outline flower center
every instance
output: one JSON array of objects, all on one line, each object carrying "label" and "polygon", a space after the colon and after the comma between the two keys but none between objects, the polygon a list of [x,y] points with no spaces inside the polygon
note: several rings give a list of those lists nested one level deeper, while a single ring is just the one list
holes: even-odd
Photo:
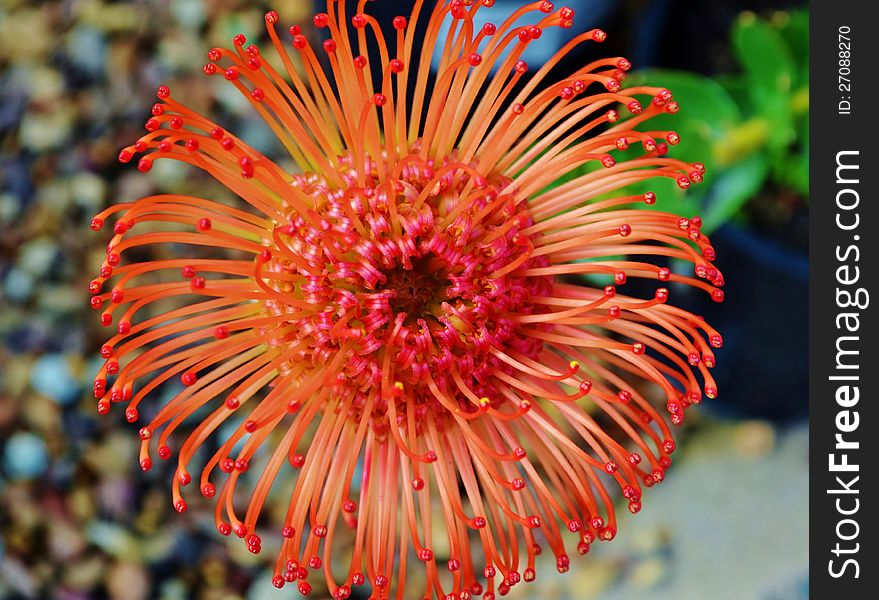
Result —
[{"label": "flower center", "polygon": [[524,206],[513,204],[506,177],[479,174],[476,165],[459,164],[453,155],[439,164],[412,156],[396,163],[405,165],[396,173],[386,173],[383,165],[367,159],[365,169],[355,169],[351,155],[340,158],[339,175],[346,185],[334,190],[324,178],[307,174],[294,177],[292,194],[312,210],[296,211],[297,202],[290,200],[289,222],[277,225],[273,233],[274,252],[257,260],[258,278],[270,295],[265,307],[274,315],[287,314],[290,319],[278,326],[288,331],[289,348],[277,347],[277,353],[292,352],[290,364],[331,369],[341,390],[393,389],[422,404],[435,405],[438,393],[454,402],[456,410],[477,411],[480,403],[507,402],[490,387],[493,373],[510,369],[491,353],[494,348],[536,359],[540,350],[533,338],[518,335],[516,316],[536,311],[531,298],[547,295],[553,283],[549,276],[527,276],[527,270],[547,266],[547,260],[530,256],[534,248],[527,231],[533,223]]},{"label": "flower center", "polygon": [[391,293],[389,303],[392,311],[396,314],[407,314],[406,324],[411,324],[419,319],[436,318],[442,315],[441,303],[449,298],[446,293],[448,282],[448,270],[442,265],[442,261],[428,257],[422,257],[413,261],[412,269],[408,270],[400,268],[392,269],[384,273],[386,283],[381,288]]}]

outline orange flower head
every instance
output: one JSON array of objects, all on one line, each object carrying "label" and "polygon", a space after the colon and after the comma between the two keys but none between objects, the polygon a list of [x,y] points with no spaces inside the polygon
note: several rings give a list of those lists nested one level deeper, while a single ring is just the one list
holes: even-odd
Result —
[{"label": "orange flower head", "polygon": [[[215,503],[217,529],[244,539],[251,552],[260,553],[264,504],[283,487],[290,507],[271,545],[279,547],[273,583],[309,594],[317,584],[340,600],[362,585],[378,598],[417,587],[424,597],[491,598],[535,577],[535,556],[548,548],[562,573],[570,568],[569,548],[584,555],[595,540],[612,540],[617,530],[613,496],[621,494],[633,514],[640,510],[643,489],[662,481],[675,446],[669,424],[681,424],[686,408],[718,393],[709,371],[723,340],[703,319],[668,304],[667,281],[695,286],[721,302],[723,281],[700,221],[638,207],[658,201],[654,193],[634,196],[620,189],[656,177],[672,177],[682,189],[702,180],[705,168],[666,156],[678,134],[637,128],[657,114],[678,110],[668,89],[621,86],[630,64],[624,57],[597,60],[560,79],[555,65],[579,45],[606,39],[602,30],[582,32],[533,73],[520,56],[550,27],[572,28],[575,11],[543,0],[526,4],[498,24],[475,25],[475,18],[494,0],[417,1],[411,16],[394,18],[392,40],[365,10],[366,1],[331,0],[313,24],[327,35],[320,45],[294,25],[283,41],[275,11],[264,17],[277,60],[237,35],[232,49],[212,48],[204,73],[225,78],[241,92],[277,136],[299,169],[284,168],[160,88],[145,135],[118,156],[147,172],[156,159],[174,159],[204,170],[241,199],[240,206],[172,193],[111,206],[92,221],[97,231],[111,215],[116,223],[99,276],[90,283],[92,305],[116,332],[100,350],[105,362],[93,384],[100,414],[123,401],[128,422],[141,421],[140,407],[163,383],[179,379],[184,388],[141,423],[141,467],[150,470],[153,456],[176,460],[172,505],[186,511],[182,489],[191,483]],[[139,248],[170,244],[190,248],[182,258],[137,261]],[[694,275],[665,266],[668,259],[694,264]],[[418,21],[427,22],[423,42],[415,38]],[[440,57],[435,78],[430,75],[434,47]],[[636,295],[655,281],[647,299]],[[515,25],[530,15],[533,25]]]}]

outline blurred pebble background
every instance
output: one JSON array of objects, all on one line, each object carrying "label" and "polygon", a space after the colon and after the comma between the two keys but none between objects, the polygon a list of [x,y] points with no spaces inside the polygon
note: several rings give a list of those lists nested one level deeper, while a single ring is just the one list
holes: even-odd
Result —
[{"label": "blurred pebble background", "polygon": [[[271,550],[255,558],[240,544],[227,543],[216,534],[210,514],[196,501],[184,516],[172,512],[166,471],[139,472],[136,437],[117,411],[98,419],[90,389],[102,334],[87,304],[87,282],[100,263],[106,238],[87,229],[92,215],[111,201],[126,201],[160,191],[174,190],[217,198],[225,192],[200,174],[161,160],[147,176],[115,162],[118,150],[138,137],[159,83],[166,83],[195,108],[209,111],[254,146],[271,152],[273,142],[246,103],[219,82],[206,80],[201,72],[205,51],[240,32],[258,40],[265,10],[275,8],[285,23],[306,22],[313,8],[307,1],[167,0],[116,2],[105,0],[30,1],[4,0],[0,2],[0,535],[0,598],[219,600],[297,597],[291,588],[278,593],[271,585]],[[667,481],[647,495],[641,515],[622,515],[621,533],[613,544],[598,544],[585,560],[576,560],[569,574],[560,577],[548,562],[539,569],[538,584],[516,586],[515,598],[611,600],[637,598],[773,600],[807,598],[807,433],[801,408],[791,420],[758,413],[716,412],[706,409],[692,419]],[[675,59],[652,31],[688,3],[660,1],[582,1],[577,7],[581,24],[620,33],[617,49],[649,66]],[[718,1],[719,32],[744,5]],[[725,352],[721,359],[735,364],[735,357]],[[792,401],[805,407],[805,396]],[[726,401],[735,406],[735,392]]]}]

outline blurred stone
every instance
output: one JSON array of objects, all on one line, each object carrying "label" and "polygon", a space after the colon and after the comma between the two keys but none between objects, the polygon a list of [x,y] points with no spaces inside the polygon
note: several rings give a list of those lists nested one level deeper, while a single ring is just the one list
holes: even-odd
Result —
[{"label": "blurred stone", "polygon": [[755,459],[766,455],[770,453],[775,449],[776,443],[776,438],[774,429],[768,422],[762,421],[749,421],[736,426],[734,433],[734,448],[743,456],[748,458]]},{"label": "blurred stone", "polygon": [[105,558],[95,555],[87,556],[73,562],[66,563],[62,580],[65,585],[75,590],[90,590],[96,587],[106,569]]},{"label": "blurred stone", "polygon": [[79,206],[86,210],[88,214],[96,213],[101,207],[106,196],[107,185],[103,179],[94,173],[84,171],[75,174],[70,178],[69,183],[70,194],[74,202]]},{"label": "blurred stone", "polygon": [[12,267],[7,273],[4,279],[4,292],[6,297],[13,302],[22,303],[26,301],[31,297],[34,287],[34,277],[26,271],[20,268]]},{"label": "blurred stone", "polygon": [[628,576],[632,584],[635,589],[645,590],[655,587],[668,574],[668,566],[667,561],[656,557],[638,563],[631,571]]},{"label": "blurred stone", "polygon": [[240,136],[246,143],[265,155],[274,156],[283,154],[283,148],[278,141],[277,137],[274,133],[261,119],[251,118],[244,121],[241,128]]},{"label": "blurred stone", "polygon": [[[154,181],[149,177],[145,177],[138,172],[134,172],[128,171],[120,177],[117,186],[117,193],[120,198],[129,201],[136,198],[151,195],[154,191]],[[168,163],[171,161],[162,161],[160,160],[155,162],[151,173],[156,172],[163,163]]]},{"label": "blurred stone", "polygon": [[[159,530],[163,523],[168,509],[168,501],[167,494],[157,489],[150,489],[141,502],[141,510],[134,524],[135,531],[149,536]],[[143,551],[148,556],[155,557],[167,555],[170,542],[169,537],[161,537],[149,538],[144,544]]]},{"label": "blurred stone", "polygon": [[90,600],[90,596],[81,591],[72,590],[64,587],[63,585],[59,585],[54,592],[55,595],[53,600]]},{"label": "blurred stone", "polygon": [[169,513],[167,509],[162,515],[163,519],[163,523],[158,527],[153,530],[153,534],[147,538],[141,540],[141,545],[139,549],[142,557],[146,561],[154,563],[165,561],[172,557],[177,548],[178,540],[177,535],[178,529],[166,527]]},{"label": "blurred stone", "polygon": [[75,486],[68,494],[67,499],[67,506],[70,511],[78,521],[85,522],[94,517],[96,509],[93,492],[88,486]]},{"label": "blurred stone", "polygon": [[248,99],[241,94],[238,89],[233,86],[224,85],[217,89],[217,100],[224,109],[233,114],[239,114],[247,113],[251,108]]},{"label": "blurred stone", "polygon": [[283,24],[301,22],[310,17],[313,11],[313,7],[310,2],[304,2],[300,0],[275,0],[274,7],[279,13],[281,20]]},{"label": "blurred stone", "polygon": [[220,587],[225,583],[227,571],[226,565],[217,557],[209,557],[203,561],[200,567],[201,577],[205,582],[207,587]]},{"label": "blurred stone", "polygon": [[[17,416],[18,408],[16,404],[10,396],[0,393],[0,428],[5,428],[9,426],[15,418]],[[0,488],[2,488],[2,479],[0,479]]]},{"label": "blurred stone", "polygon": [[38,278],[45,278],[51,269],[58,255],[59,250],[57,244],[52,239],[45,237],[39,237],[31,240],[26,243],[20,248],[18,261],[17,262],[18,266]]},{"label": "blurred stone", "polygon": [[258,565],[263,559],[259,556],[251,553],[244,542],[233,535],[228,538],[226,545],[229,555],[236,564],[242,565],[248,567],[252,567]]},{"label": "blurred stone", "polygon": [[78,398],[80,391],[80,385],[72,370],[70,356],[49,353],[42,356],[33,364],[30,374],[30,382],[34,390],[63,406],[68,406]]},{"label": "blurred stone", "polygon": [[640,554],[655,554],[667,549],[670,541],[670,535],[666,528],[662,527],[645,527],[641,526],[634,529],[631,533],[631,543],[633,548]]},{"label": "blurred stone", "polygon": [[75,27],[67,36],[67,51],[72,63],[93,77],[99,76],[103,70],[106,59],[106,44],[105,37],[100,30],[92,26],[82,24]]},{"label": "blurred stone", "polygon": [[118,476],[128,475],[132,469],[132,464],[136,464],[139,448],[139,438],[131,433],[121,429],[112,431],[104,442],[99,445],[88,448],[83,457],[83,462],[91,467],[93,471],[102,473],[106,476],[120,475]]},{"label": "blurred stone", "polygon": [[69,140],[73,122],[73,113],[63,105],[54,110],[47,112],[28,111],[24,116],[19,127],[19,139],[23,147],[35,152],[42,152],[59,148]]},{"label": "blurred stone", "polygon": [[25,598],[37,598],[37,583],[25,565],[15,559],[9,558],[4,558],[0,560],[0,582],[5,582],[9,587]]},{"label": "blurred stone", "polygon": [[98,502],[102,512],[110,515],[117,519],[124,520],[133,512],[132,508],[136,499],[134,496],[134,491],[131,484],[127,478],[119,477],[105,477],[98,486],[97,491]]},{"label": "blurred stone", "polygon": [[112,77],[120,73],[131,74],[132,66],[136,60],[138,50],[136,44],[137,40],[129,35],[117,38],[111,38],[108,49],[105,69],[106,85],[94,91],[111,104],[115,114],[119,115],[131,110],[131,104],[134,99],[134,82],[131,77]]},{"label": "blurred stone", "polygon": [[25,392],[30,381],[30,374],[34,361],[33,357],[23,354],[14,354],[5,358],[4,363],[3,381],[4,391],[14,396],[19,396]]},{"label": "blurred stone", "polygon": [[[37,194],[37,202],[41,208],[50,210],[55,221],[58,221],[58,215],[62,214],[70,207],[71,195],[70,187],[67,182],[61,179],[55,179],[43,182]],[[53,231],[58,227],[52,227]]]},{"label": "blurred stone", "polygon": [[176,21],[185,28],[195,30],[202,26],[205,21],[205,9],[202,0],[177,0],[171,4],[171,13]]},{"label": "blurred stone", "polygon": [[161,62],[169,71],[191,72],[199,69],[204,63],[205,46],[201,39],[186,35],[179,31],[163,37],[159,45],[158,55]]},{"label": "blurred stone", "polygon": [[188,596],[187,588],[183,582],[175,578],[174,579],[170,579],[161,584],[158,599],[161,600],[187,600]]},{"label": "blurred stone", "polygon": [[75,4],[76,14],[81,23],[88,24],[102,31],[111,32],[125,32],[135,30],[144,26],[150,19],[145,19],[147,7],[131,3],[105,3],[98,0],[82,0]]},{"label": "blurred stone", "polygon": [[60,408],[54,401],[39,395],[31,395],[25,399],[20,413],[23,423],[44,441],[50,453],[60,449],[63,444],[63,438],[57,435],[60,429]]},{"label": "blurred stone", "polygon": [[227,46],[234,35],[242,33],[249,39],[253,39],[263,30],[265,25],[263,17],[264,13],[257,10],[239,10],[237,11],[225,11],[211,19],[209,23],[210,29],[207,40],[211,46]]},{"label": "blurred stone", "polygon": [[85,540],[80,528],[76,527],[65,521],[59,520],[55,520],[49,530],[49,551],[54,561],[68,562],[83,552],[85,548]]},{"label": "blurred stone", "polygon": [[23,82],[29,98],[32,104],[46,104],[60,101],[65,92],[64,78],[57,69],[48,67],[40,67],[28,72],[26,77],[22,77]]},{"label": "blurred stone", "polygon": [[[87,303],[87,295],[84,290],[74,289],[67,285],[47,285],[42,285],[42,292],[37,298],[39,307],[43,312],[53,315],[57,315],[75,312]],[[65,336],[65,348],[73,347],[77,348],[81,347],[80,341],[83,336],[81,330],[75,330]]]},{"label": "blurred stone", "polygon": [[12,222],[19,216],[21,209],[21,199],[11,193],[4,192],[0,194],[0,224],[7,224]]},{"label": "blurred stone", "polygon": [[48,454],[45,443],[41,437],[28,432],[19,432],[12,435],[6,442],[4,452],[4,464],[7,475],[13,479],[32,479],[43,475],[48,467]]},{"label": "blurred stone", "polygon": [[[35,191],[35,185],[28,170],[28,165],[23,156],[0,156],[0,183],[4,194],[8,193],[13,196],[12,201],[18,205],[7,210],[11,213],[19,214],[27,206]],[[15,123],[16,127],[21,120],[21,116],[15,116]],[[6,101],[1,95],[0,101]]]},{"label": "blurred stone", "polygon": [[273,573],[269,570],[262,570],[248,590],[246,597],[247,600],[277,600],[277,596],[278,590],[273,586],[272,581]]},{"label": "blurred stone", "polygon": [[[33,9],[21,9],[5,13],[0,21],[0,58],[5,58],[18,63],[33,61],[48,53],[53,43],[53,36],[50,30],[50,22],[45,17],[45,10],[35,8]],[[27,39],[27,44],[21,41]]]},{"label": "blurred stone", "polygon": [[148,597],[151,587],[148,575],[141,565],[128,562],[120,562],[111,567],[106,577],[107,589],[111,600],[144,600]]},{"label": "blurred stone", "polygon": [[89,541],[110,555],[122,558],[139,557],[140,553],[138,540],[120,524],[107,521],[92,521],[86,528],[86,535]]},{"label": "blurred stone", "polygon": [[178,161],[166,160],[156,160],[152,169],[150,175],[158,188],[168,191],[176,189],[186,176],[192,172],[193,168],[185,164]]}]

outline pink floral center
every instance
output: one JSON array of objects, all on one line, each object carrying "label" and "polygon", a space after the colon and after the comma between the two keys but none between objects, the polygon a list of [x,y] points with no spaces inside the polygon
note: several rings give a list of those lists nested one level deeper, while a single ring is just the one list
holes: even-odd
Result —
[{"label": "pink floral center", "polygon": [[[379,385],[393,372],[392,391],[399,399],[398,412],[404,415],[413,401],[419,416],[445,411],[429,388],[434,385],[455,402],[455,410],[478,413],[479,404],[467,396],[475,394],[482,404],[500,397],[488,382],[496,371],[510,372],[511,368],[491,354],[493,349],[510,350],[536,360],[543,345],[537,339],[517,334],[517,322],[507,315],[534,314],[533,298],[547,296],[553,287],[551,276],[522,276],[524,269],[548,266],[546,258],[530,256],[535,244],[523,231],[534,223],[523,204],[515,204],[507,177],[479,175],[477,165],[462,165],[450,156],[442,164],[412,156],[396,174],[381,174],[386,167],[368,159],[363,173],[357,171],[350,155],[339,160],[343,188],[333,189],[324,178],[309,174],[296,176],[292,185],[314,201],[315,210],[307,214],[292,212],[287,223],[277,226],[273,233],[274,250],[257,258],[257,276],[272,296],[265,302],[270,314],[290,316],[273,327],[289,330],[292,344],[300,348],[291,363],[325,364],[342,351],[347,357],[336,378],[336,385],[355,389]],[[379,410],[373,421],[386,427],[385,411]],[[381,364],[388,355],[391,366]]]}]

